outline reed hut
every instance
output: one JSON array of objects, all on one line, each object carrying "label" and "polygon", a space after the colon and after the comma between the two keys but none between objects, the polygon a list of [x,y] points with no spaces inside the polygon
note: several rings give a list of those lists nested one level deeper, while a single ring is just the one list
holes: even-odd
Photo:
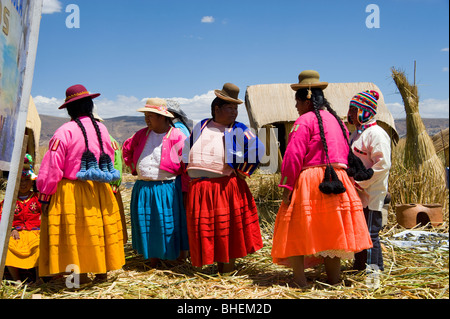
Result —
[{"label": "reed hut", "polygon": [[[26,124],[25,133],[28,137],[27,147],[26,148],[26,152],[32,156],[36,164],[40,160],[36,158],[39,154],[38,150],[41,131],[41,121],[39,115],[32,97],[30,95]],[[0,178],[8,176],[8,172],[4,172],[0,170]]]},{"label": "reed hut", "polygon": [[36,164],[38,161],[37,157],[39,153],[38,151],[41,131],[41,120],[34,102],[32,97],[30,96],[28,112],[27,116],[26,129],[25,134],[28,135],[27,153],[31,155]]},{"label": "reed hut", "polygon": [[[289,133],[298,116],[295,106],[295,92],[291,89],[290,84],[261,84],[247,87],[245,98],[245,103],[251,127],[258,131],[260,138],[265,139],[266,151],[266,157],[263,159],[260,170],[263,173],[273,173],[279,170],[286,147]],[[375,90],[380,93],[380,98],[378,102],[378,112],[376,118],[380,126],[385,129],[394,144],[398,142],[399,136],[396,130],[393,116],[389,111],[386,106],[382,92],[375,84],[368,82],[360,82],[356,83],[330,83],[324,91],[325,96],[333,108],[352,132],[355,128],[347,122],[347,114],[350,100],[359,92],[366,90]]]},{"label": "reed hut", "polygon": [[406,139],[404,161],[405,167],[417,171],[423,171],[429,173],[436,178],[436,181],[440,180],[445,181],[445,170],[443,162],[439,158],[436,152],[432,138],[428,134],[419,112],[419,95],[417,85],[409,83],[404,72],[396,69],[392,67],[392,77],[402,97],[404,104],[406,115],[407,132]]},{"label": "reed hut", "polygon": [[448,167],[449,165],[449,128],[444,129],[446,130],[442,130],[438,133],[431,137],[437,154],[443,153],[444,160],[445,162],[445,166]]}]

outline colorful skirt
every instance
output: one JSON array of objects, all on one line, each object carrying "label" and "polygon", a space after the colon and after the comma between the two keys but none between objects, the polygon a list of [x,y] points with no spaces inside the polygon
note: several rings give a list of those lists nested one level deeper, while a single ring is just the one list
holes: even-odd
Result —
[{"label": "colorful skirt", "polygon": [[17,240],[11,237],[9,241],[8,251],[6,257],[5,265],[17,268],[24,269],[30,269],[38,266],[39,250],[40,230],[20,230],[19,233],[20,238]]},{"label": "colorful skirt", "polygon": [[130,207],[132,231],[132,246],[138,253],[143,255],[145,259],[156,258],[167,260],[174,260],[178,258],[182,250],[189,250],[189,244],[187,235],[186,214],[183,204],[183,198],[181,188],[181,180],[179,176],[175,180],[169,181],[147,181],[137,180],[133,188]]},{"label": "colorful skirt", "polygon": [[338,257],[347,259],[352,258],[355,253],[372,247],[372,243],[365,219],[361,201],[352,183],[345,170],[335,168],[336,173],[346,188],[346,192],[338,195],[333,194],[327,195],[319,191],[319,184],[323,181],[325,167],[313,167],[302,171],[293,191],[290,206],[282,203],[277,214],[274,230],[272,253],[273,262],[279,264],[290,266],[288,257],[297,256],[309,256],[305,260],[305,267],[309,267],[319,262],[322,257]]},{"label": "colorful skirt", "polygon": [[78,269],[80,273],[105,273],[110,270],[120,269],[125,263],[122,223],[118,205],[110,185],[103,183],[63,179],[58,184],[56,193],[52,196],[47,217],[42,214],[41,229],[39,272],[40,276],[46,276]]},{"label": "colorful skirt", "polygon": [[243,257],[258,250],[263,247],[259,224],[259,219],[255,202],[246,182],[238,177],[230,177],[195,179],[189,185],[189,192],[187,208],[187,221],[190,247],[191,262],[194,266],[199,267],[217,262],[229,263],[231,259]]}]

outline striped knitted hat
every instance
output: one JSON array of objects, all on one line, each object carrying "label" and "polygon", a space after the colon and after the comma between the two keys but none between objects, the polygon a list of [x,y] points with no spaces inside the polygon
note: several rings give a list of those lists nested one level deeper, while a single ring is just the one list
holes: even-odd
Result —
[{"label": "striped knitted hat", "polygon": [[366,90],[355,95],[350,102],[350,106],[356,107],[361,110],[358,113],[359,120],[361,124],[365,123],[374,117],[377,113],[377,102],[379,98],[379,93],[375,91],[371,90]]}]

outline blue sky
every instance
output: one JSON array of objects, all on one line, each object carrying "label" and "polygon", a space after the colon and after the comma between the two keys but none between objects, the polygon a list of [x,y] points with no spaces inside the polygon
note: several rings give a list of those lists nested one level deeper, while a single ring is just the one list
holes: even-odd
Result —
[{"label": "blue sky", "polygon": [[[295,83],[300,72],[307,69],[314,69],[320,72],[322,81],[335,82],[373,82],[379,87],[394,118],[404,118],[405,114],[401,98],[391,77],[391,67],[403,69],[412,82],[415,59],[417,63],[416,79],[421,100],[420,112],[423,117],[449,117],[449,0],[317,0],[313,1],[293,0],[221,0],[79,0],[44,0],[44,13],[42,17],[32,92],[39,113],[57,116],[66,116],[65,112],[57,109],[64,98],[67,87],[79,83],[84,84],[89,91],[103,93],[96,101],[100,115],[106,118],[125,115],[141,115],[135,110],[142,106],[148,97],[176,98],[189,116],[195,120],[208,117],[214,89],[221,89],[225,82],[233,82],[241,88],[240,97],[244,101],[246,87],[250,85],[277,83]],[[69,4],[76,4],[80,11],[80,28],[67,28],[66,20],[72,12],[65,12]],[[375,4],[379,7],[380,28],[367,28],[366,19],[374,12],[365,12],[368,4]],[[241,105],[239,120],[247,122],[245,107]]]}]

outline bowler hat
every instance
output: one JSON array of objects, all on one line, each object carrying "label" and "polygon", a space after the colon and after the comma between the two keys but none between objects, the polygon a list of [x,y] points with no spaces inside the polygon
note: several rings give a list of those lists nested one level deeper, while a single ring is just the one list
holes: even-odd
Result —
[{"label": "bowler hat", "polygon": [[231,83],[225,83],[222,90],[215,90],[214,92],[217,97],[223,100],[238,104],[242,104],[243,102],[242,100],[238,99],[239,92],[239,88],[235,85]]},{"label": "bowler hat", "polygon": [[291,87],[294,91],[296,91],[300,89],[306,89],[317,88],[324,89],[328,86],[328,82],[321,82],[320,80],[320,76],[318,72],[314,70],[305,70],[300,73],[298,77],[299,81],[300,82],[296,84],[292,84]]}]

